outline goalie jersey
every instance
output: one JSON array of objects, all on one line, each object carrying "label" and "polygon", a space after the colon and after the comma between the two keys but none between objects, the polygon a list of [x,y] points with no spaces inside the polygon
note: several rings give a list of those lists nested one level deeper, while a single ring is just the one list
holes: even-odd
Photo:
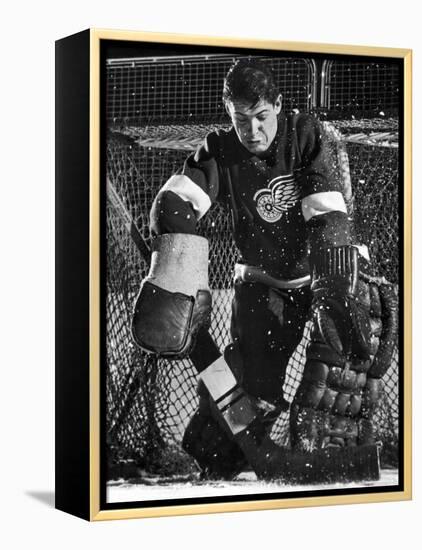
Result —
[{"label": "goalie jersey", "polygon": [[234,240],[240,252],[242,263],[259,267],[274,277],[289,279],[301,277],[309,273],[308,260],[309,249],[350,244],[350,230],[346,207],[342,192],[342,182],[335,149],[317,119],[307,114],[280,114],[275,138],[265,155],[255,156],[240,143],[233,128],[210,133],[196,152],[187,158],[180,172],[169,179],[158,195],[151,213],[151,228],[154,233],[174,232],[195,233],[196,221],[206,214],[216,200],[230,210],[232,215]]}]

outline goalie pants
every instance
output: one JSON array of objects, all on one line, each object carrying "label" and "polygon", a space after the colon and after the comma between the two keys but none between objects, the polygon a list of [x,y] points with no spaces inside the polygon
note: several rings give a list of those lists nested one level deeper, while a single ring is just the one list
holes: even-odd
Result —
[{"label": "goalie pants", "polygon": [[286,370],[289,360],[301,339],[308,316],[312,297],[309,286],[289,291],[278,291],[258,283],[242,283],[236,283],[232,309],[231,330],[232,342],[239,352],[242,365],[231,365],[236,374],[240,372],[240,381],[245,391],[252,396],[276,404],[283,402],[283,388]]}]

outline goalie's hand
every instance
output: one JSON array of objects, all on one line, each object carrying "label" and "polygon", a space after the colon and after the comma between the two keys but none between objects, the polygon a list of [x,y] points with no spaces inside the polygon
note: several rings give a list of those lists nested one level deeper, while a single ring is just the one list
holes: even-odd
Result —
[{"label": "goalie's hand", "polygon": [[317,257],[313,267],[312,291],[314,295],[312,305],[312,309],[315,321],[325,342],[338,354],[342,356],[356,356],[363,360],[370,359],[371,343],[371,329],[369,313],[370,304],[366,301],[366,294],[359,281],[358,250],[352,246],[343,246],[324,250]]},{"label": "goalie's hand", "polygon": [[354,355],[365,360],[370,358],[371,336],[371,330],[368,312],[365,309],[358,301],[349,297],[345,298],[329,297],[324,298],[320,298],[314,301],[312,306],[315,320],[322,336],[326,343],[331,347],[340,355]]}]

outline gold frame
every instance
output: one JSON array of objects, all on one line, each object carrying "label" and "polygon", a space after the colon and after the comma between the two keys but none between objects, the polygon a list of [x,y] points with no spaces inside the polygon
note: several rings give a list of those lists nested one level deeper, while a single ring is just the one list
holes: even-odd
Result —
[{"label": "gold frame", "polygon": [[[369,503],[412,499],[412,464],[411,419],[412,409],[411,398],[412,392],[411,369],[411,311],[412,285],[411,274],[412,228],[411,210],[412,202],[411,180],[412,173],[412,50],[391,48],[276,41],[175,34],[91,29],[90,36],[90,330],[90,521],[121,519],[242,511],[248,511],[344,504]],[[404,491],[352,495],[307,497],[258,501],[168,506],[149,508],[127,508],[108,510],[100,510],[100,286],[99,282],[100,274],[100,180],[99,175],[100,153],[100,40],[118,40],[142,42],[152,42],[262,49],[399,58],[404,60],[404,207],[403,218],[405,222],[403,237],[404,254],[403,303],[404,311],[404,379],[403,412],[405,420],[404,441]]]}]

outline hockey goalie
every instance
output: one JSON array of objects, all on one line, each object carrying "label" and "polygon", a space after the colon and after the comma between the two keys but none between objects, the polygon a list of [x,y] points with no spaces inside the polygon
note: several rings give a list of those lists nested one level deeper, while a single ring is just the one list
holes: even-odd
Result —
[{"label": "hockey goalie", "polygon": [[[249,464],[260,478],[285,480],[289,484],[374,479],[379,475],[378,449],[373,425],[382,385],[382,377],[389,364],[397,330],[397,307],[394,293],[387,283],[371,275],[369,260],[364,247],[355,244],[347,204],[351,200],[343,182],[341,158],[330,143],[330,135],[315,118],[307,114],[285,114],[282,110],[282,97],[267,66],[254,59],[243,59],[231,66],[224,83],[223,100],[232,124],[231,130],[210,133],[195,153],[187,158],[181,170],[167,181],[156,197],[151,210],[151,231],[155,238],[151,266],[136,301],[132,329],[135,342],[146,351],[163,356],[177,358],[189,355],[199,374],[199,407],[188,424],[183,440],[183,447],[197,462],[204,478],[232,479]],[[217,201],[230,211],[233,222],[233,237],[241,257],[235,269],[231,325],[231,342],[222,355],[208,333],[212,304],[208,280],[209,253],[207,240],[197,234],[197,223]],[[313,325],[302,381],[290,409],[291,448],[282,448],[274,443],[269,433],[280,412],[290,407],[283,394],[287,364],[303,335],[305,323],[311,317]]]}]

